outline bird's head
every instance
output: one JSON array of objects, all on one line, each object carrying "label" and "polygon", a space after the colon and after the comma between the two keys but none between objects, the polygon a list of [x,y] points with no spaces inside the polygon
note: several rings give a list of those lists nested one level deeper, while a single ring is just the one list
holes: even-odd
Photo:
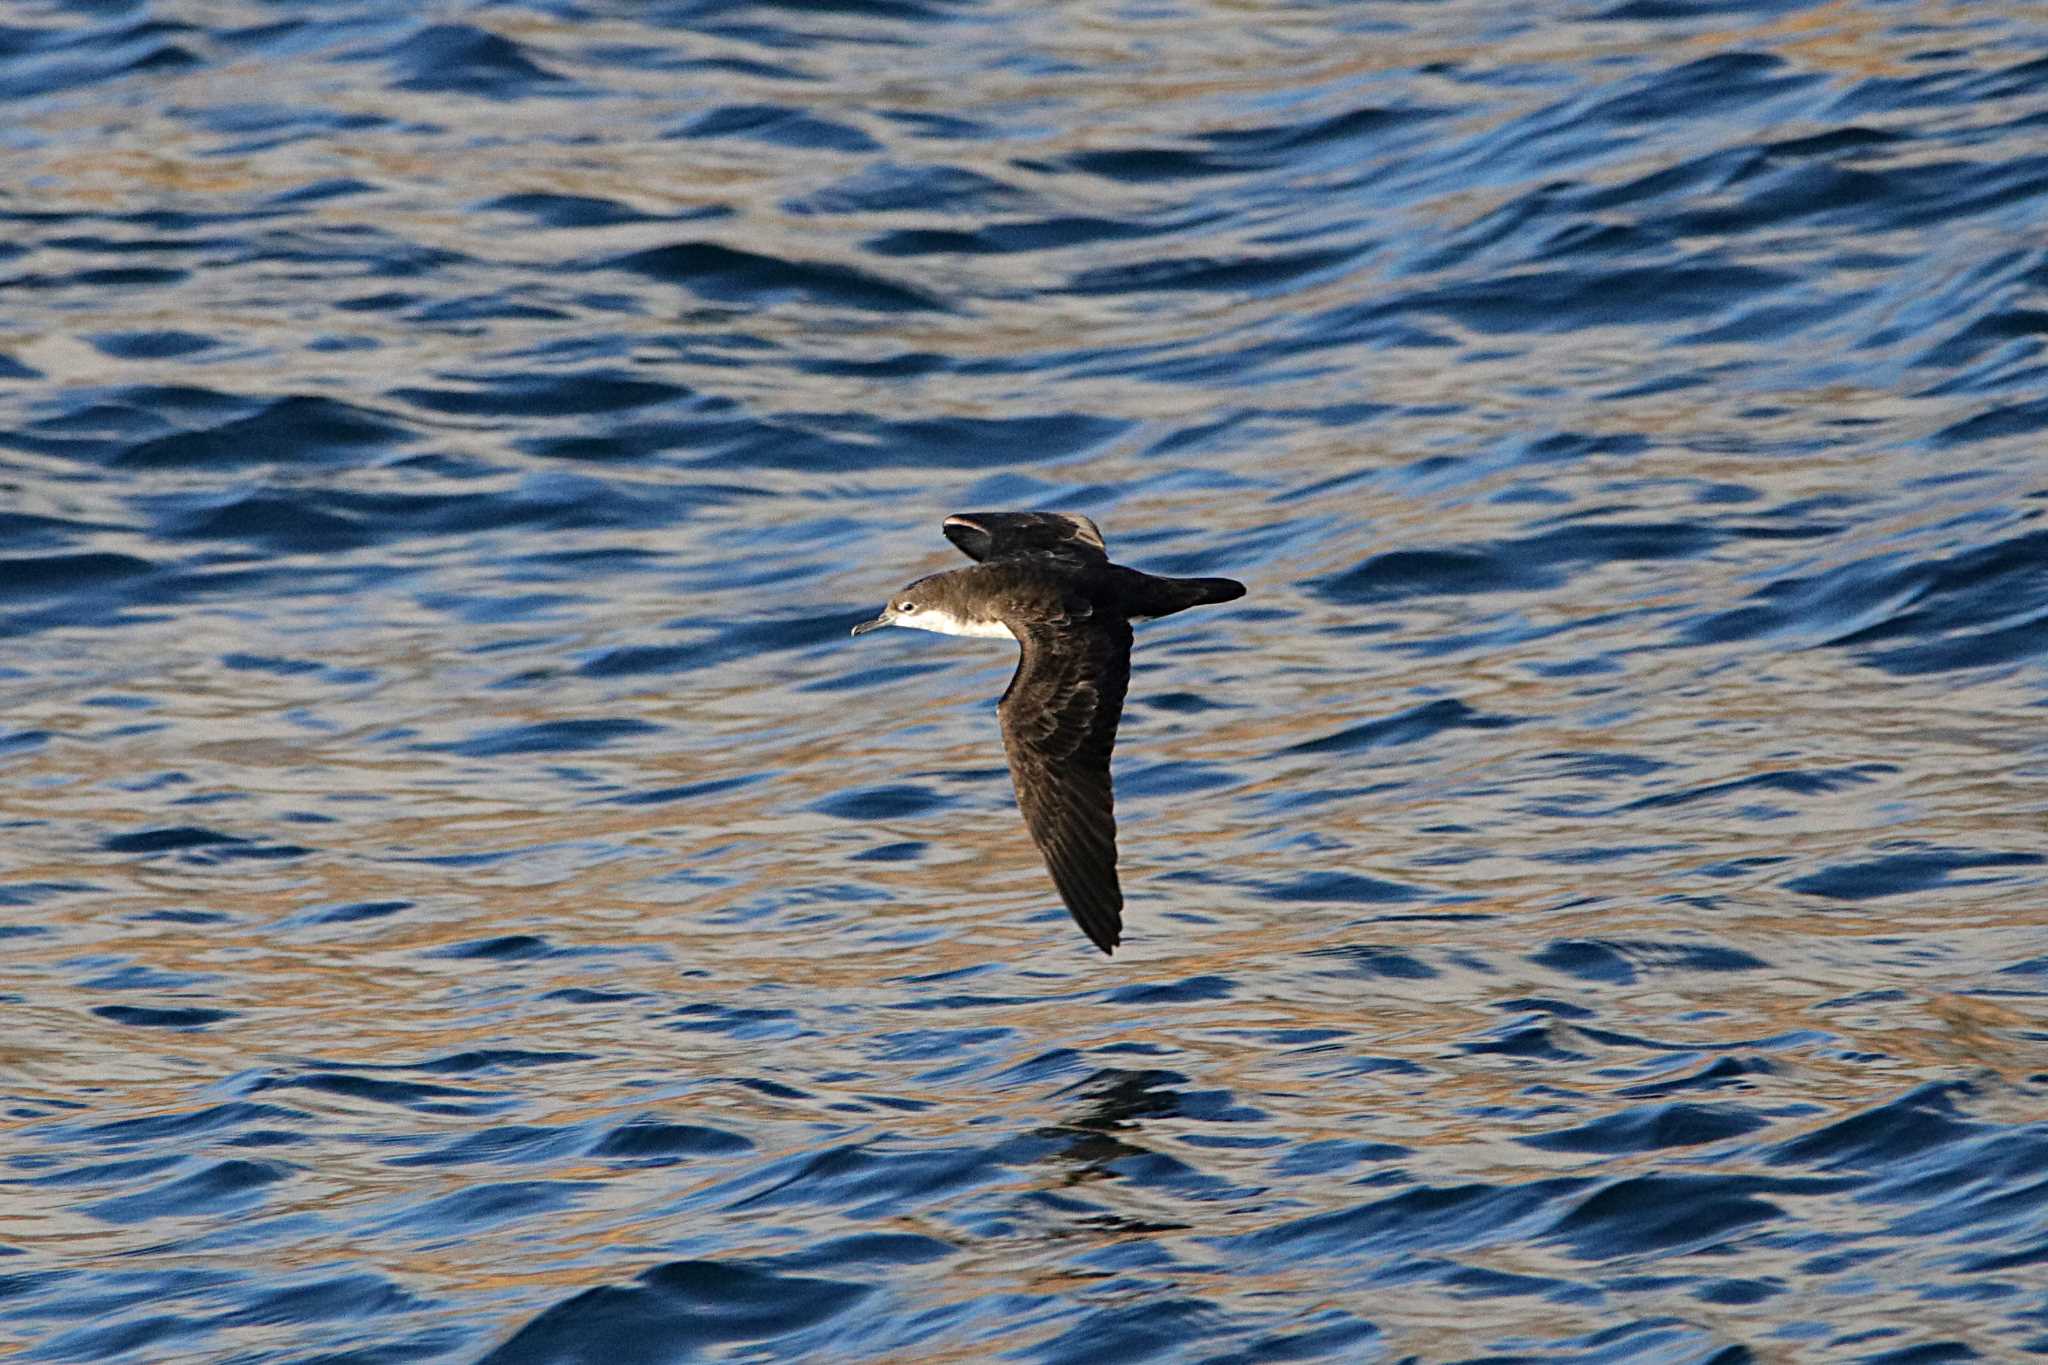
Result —
[{"label": "bird's head", "polygon": [[1013,632],[989,612],[987,603],[977,603],[966,577],[975,571],[970,569],[933,575],[913,581],[891,598],[877,618],[852,627],[855,636],[886,626],[894,625],[952,635],[1015,639]]}]

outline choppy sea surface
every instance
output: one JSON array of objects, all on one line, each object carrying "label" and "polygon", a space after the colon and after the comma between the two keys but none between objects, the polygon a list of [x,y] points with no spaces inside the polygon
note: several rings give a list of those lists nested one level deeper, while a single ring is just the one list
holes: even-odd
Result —
[{"label": "choppy sea surface", "polygon": [[[29,2],[0,24],[0,1354],[31,1361],[1221,1361],[1948,1362],[2048,1353],[2048,7],[1949,3],[1251,3],[1247,0],[459,3]],[[1014,810],[992,716],[1014,652],[987,641],[846,632],[908,577],[960,562],[937,532],[946,513],[1027,506],[1089,512],[1124,563],[1247,581],[1247,599],[1143,627],[1117,761],[1128,933],[1114,960],[1090,950],[1059,905]]]}]

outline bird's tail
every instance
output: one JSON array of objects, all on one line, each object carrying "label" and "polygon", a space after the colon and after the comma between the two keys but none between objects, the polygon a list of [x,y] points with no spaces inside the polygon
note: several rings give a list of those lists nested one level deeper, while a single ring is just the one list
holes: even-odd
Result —
[{"label": "bird's tail", "polygon": [[1151,618],[1163,617],[1192,607],[1223,603],[1243,597],[1247,590],[1242,583],[1226,578],[1171,578],[1147,575],[1141,589],[1133,595],[1140,604],[1130,615]]}]

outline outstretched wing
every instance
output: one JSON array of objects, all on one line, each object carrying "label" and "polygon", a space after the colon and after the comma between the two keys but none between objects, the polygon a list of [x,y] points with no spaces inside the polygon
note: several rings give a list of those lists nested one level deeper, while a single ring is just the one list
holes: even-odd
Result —
[{"label": "outstretched wing", "polygon": [[1064,903],[1087,936],[1107,954],[1120,942],[1122,897],[1118,879],[1110,761],[1129,678],[1131,627],[1121,616],[1098,609],[1088,616],[1009,622],[1023,646],[1017,671],[998,711],[1018,804]]},{"label": "outstretched wing", "polygon": [[941,527],[947,538],[972,559],[983,561],[1033,553],[1053,553],[1081,562],[1106,562],[1106,547],[1101,533],[1093,521],[1079,514],[1052,512],[993,512],[950,515]]}]

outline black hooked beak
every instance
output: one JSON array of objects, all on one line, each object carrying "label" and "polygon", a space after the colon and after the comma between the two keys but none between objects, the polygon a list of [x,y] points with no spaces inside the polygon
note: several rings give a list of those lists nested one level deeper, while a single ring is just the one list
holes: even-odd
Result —
[{"label": "black hooked beak", "polygon": [[892,612],[885,610],[881,615],[874,619],[854,626],[850,632],[854,637],[888,625],[893,624],[894,616]]}]

